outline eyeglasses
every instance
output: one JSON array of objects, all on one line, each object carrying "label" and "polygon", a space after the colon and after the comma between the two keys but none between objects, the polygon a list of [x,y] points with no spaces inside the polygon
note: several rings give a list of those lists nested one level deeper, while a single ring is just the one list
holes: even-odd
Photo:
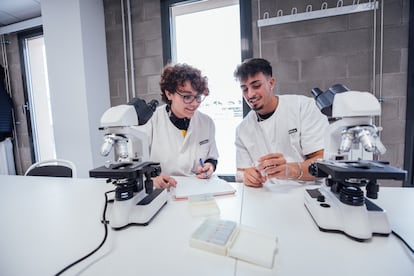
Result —
[{"label": "eyeglasses", "polygon": [[177,91],[175,92],[182,97],[184,103],[189,104],[193,102],[195,100],[198,102],[196,103],[201,103],[205,98],[206,96],[203,94],[197,94],[196,96],[192,95],[184,95]]}]

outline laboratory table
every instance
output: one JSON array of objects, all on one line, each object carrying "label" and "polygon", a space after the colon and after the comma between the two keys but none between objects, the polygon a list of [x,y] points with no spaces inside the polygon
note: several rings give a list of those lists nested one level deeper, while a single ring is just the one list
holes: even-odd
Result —
[{"label": "laboratory table", "polygon": [[[167,203],[148,226],[134,226],[118,231],[109,228],[108,237],[103,247],[90,257],[67,270],[62,275],[243,275],[408,275],[414,275],[414,256],[401,241],[393,235],[386,237],[374,237],[366,242],[358,242],[338,233],[328,233],[319,231],[304,205],[304,191],[313,186],[287,181],[276,185],[268,184],[261,188],[251,188],[238,183],[230,183],[237,189],[234,195],[219,196],[215,198],[220,211],[219,218],[230,220],[270,233],[278,238],[278,248],[271,269],[190,247],[189,242],[191,235],[206,217],[193,217],[189,210],[189,202],[185,200],[175,201],[170,193]],[[0,275],[54,275],[67,265],[85,255],[98,246],[104,237],[104,227],[101,221],[105,198],[104,193],[115,188],[102,179],[14,176],[0,175],[0,185],[2,197],[0,204]],[[386,210],[393,230],[402,236],[413,248],[414,244],[414,223],[412,218],[414,210],[414,189],[381,187],[376,203]]]}]

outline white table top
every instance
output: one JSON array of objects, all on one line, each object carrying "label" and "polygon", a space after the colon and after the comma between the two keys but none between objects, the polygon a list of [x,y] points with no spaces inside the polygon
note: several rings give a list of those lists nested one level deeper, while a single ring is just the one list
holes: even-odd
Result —
[{"label": "white table top", "polygon": [[[304,205],[304,189],[311,187],[293,183],[278,185],[268,185],[263,189],[256,189],[245,187],[242,218],[242,224],[252,225],[270,232],[274,232],[279,238],[279,249],[275,259],[273,271],[268,270],[242,262],[238,263],[238,275],[377,275],[414,275],[414,257],[395,236],[384,237],[374,236],[370,241],[358,242],[351,239],[342,234],[320,232]],[[392,228],[405,237],[411,246],[414,247],[414,222],[412,215],[414,208],[414,189],[405,188],[380,188],[379,199],[373,200],[387,212]]]},{"label": "white table top", "polygon": [[[359,243],[340,234],[320,232],[304,206],[303,201],[305,186],[295,183],[267,186],[261,189],[249,188],[235,182],[236,195],[216,197],[220,210],[220,218],[228,219],[275,234],[280,239],[273,269],[269,269],[190,247],[189,240],[192,233],[203,221],[204,217],[192,217],[188,209],[188,201],[169,201],[148,226],[135,226],[119,231],[109,230],[108,240],[100,250],[89,258],[66,271],[63,275],[168,275],[353,275],[414,275],[414,257],[395,236],[373,238],[367,242]],[[101,179],[82,179],[10,176],[0,175],[0,185],[3,195],[0,204],[0,275],[53,275],[67,265],[88,253],[100,243],[105,233],[101,222],[105,192],[114,188]],[[414,243],[414,223],[411,217],[414,209],[414,189],[404,188],[381,188],[377,203],[387,211],[393,229],[403,236],[413,247]]]}]

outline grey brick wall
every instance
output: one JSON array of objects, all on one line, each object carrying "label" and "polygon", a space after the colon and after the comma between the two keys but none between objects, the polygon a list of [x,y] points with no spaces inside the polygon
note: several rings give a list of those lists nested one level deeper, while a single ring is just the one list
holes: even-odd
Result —
[{"label": "grey brick wall", "polygon": [[[131,0],[131,27],[133,47],[133,55],[135,90],[136,95],[148,101],[152,99],[156,99],[161,100],[158,82],[163,67],[162,54],[162,48],[160,6],[159,1],[146,0],[134,1]],[[109,70],[111,101],[111,105],[118,105],[126,102],[127,98],[125,93],[126,89],[125,76],[125,67],[124,58],[121,2],[117,0],[104,0],[105,18],[107,41],[107,49]],[[131,62],[129,44],[129,40],[127,40],[127,67],[129,96],[132,97],[131,69]],[[129,34],[128,26],[127,7],[126,0],[124,5],[126,30],[126,34]]]}]

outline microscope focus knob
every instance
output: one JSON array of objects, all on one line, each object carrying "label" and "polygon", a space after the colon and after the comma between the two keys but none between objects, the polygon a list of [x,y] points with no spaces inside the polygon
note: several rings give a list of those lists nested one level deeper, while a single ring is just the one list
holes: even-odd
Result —
[{"label": "microscope focus knob", "polygon": [[317,199],[318,202],[323,202],[321,203],[325,202],[325,196],[321,194],[321,195],[318,196]]},{"label": "microscope focus knob", "polygon": [[309,173],[313,176],[318,176],[318,168],[316,164],[317,163],[311,163],[308,168]]},{"label": "microscope focus knob", "polygon": [[323,160],[321,161],[316,161],[312,163],[309,165],[308,170],[310,174],[311,175],[316,177],[320,177],[325,178],[323,177],[328,177],[328,174],[324,171],[324,167],[326,167],[326,165],[323,165]]}]

